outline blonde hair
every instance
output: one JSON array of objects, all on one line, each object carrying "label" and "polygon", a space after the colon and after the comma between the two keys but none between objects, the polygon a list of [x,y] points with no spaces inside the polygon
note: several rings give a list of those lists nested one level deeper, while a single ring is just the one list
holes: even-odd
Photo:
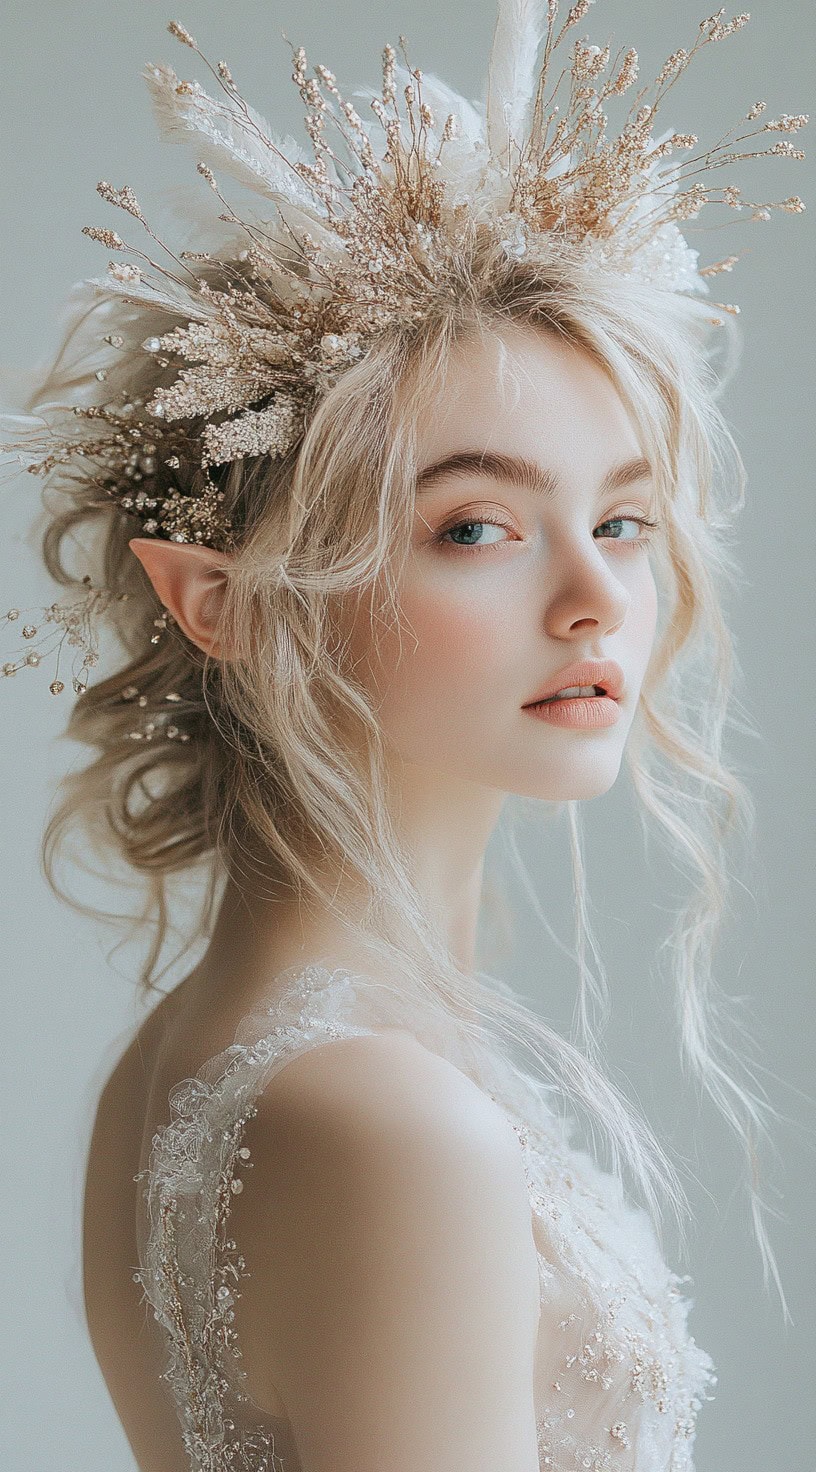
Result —
[{"label": "blonde hair", "polygon": [[[751,1208],[767,1286],[770,1267],[787,1313],[757,1189],[757,1137],[777,1111],[732,1075],[728,1064],[744,1061],[722,1038],[712,952],[727,895],[727,840],[752,829],[753,800],[721,754],[736,664],[721,605],[722,588],[735,571],[728,542],[732,515],[743,503],[745,468],[716,402],[726,378],[709,349],[711,305],[603,270],[553,236],[549,258],[532,264],[485,247],[462,259],[448,300],[436,299],[423,326],[386,332],[319,403],[300,443],[283,460],[235,461],[220,473],[227,506],[239,533],[230,554],[220,634],[234,655],[228,663],[206,658],[175,628],[155,646],[148,640],[161,606],[127,542],[141,527],[75,474],[61,471],[42,544],[47,567],[60,583],[76,582],[63,563],[63,544],[80,526],[90,528],[106,585],[129,599],[110,605],[128,659],[77,699],[65,734],[96,751],[88,766],[66,778],[61,803],[47,825],[43,851],[47,878],[59,894],[85,911],[55,880],[55,861],[68,829],[78,820],[100,853],[116,852],[147,884],[139,924],[152,920],[156,936],[138,980],[146,993],[154,987],[168,926],[171,879],[204,866],[207,890],[187,947],[212,923],[218,886],[228,871],[240,876],[247,835],[259,841],[279,882],[338,909],[337,895],[320,878],[315,858],[360,880],[370,901],[359,929],[369,947],[430,1005],[471,1017],[474,1034],[495,1032],[528,1050],[540,1072],[601,1130],[616,1172],[629,1168],[659,1232],[663,1201],[672,1205],[682,1232],[689,1205],[674,1166],[651,1129],[599,1065],[599,1016],[608,1010],[608,988],[588,920],[578,803],[568,803],[577,940],[579,1041],[568,1041],[485,972],[466,976],[424,906],[388,812],[382,737],[367,695],[345,670],[334,614],[344,596],[379,581],[385,592],[371,631],[399,620],[399,579],[413,524],[417,426],[438,400],[457,344],[513,323],[552,333],[590,354],[616,385],[656,472],[658,511],[665,528],[653,551],[662,617],[625,755],[636,796],[693,875],[692,893],[665,942],[672,960],[682,1058],[740,1138],[749,1161]],[[188,743],[128,741],[134,712],[121,693],[132,684],[157,704],[168,690],[179,691],[178,719],[192,735]],[[91,374],[94,360],[69,362],[70,328],[57,362],[28,407],[65,399]],[[108,306],[135,342],[169,326],[154,310]],[[121,382],[144,393],[154,359],[135,350],[122,356]],[[596,977],[586,962],[587,945],[599,963]],[[727,501],[732,471],[736,475],[737,499]]]}]

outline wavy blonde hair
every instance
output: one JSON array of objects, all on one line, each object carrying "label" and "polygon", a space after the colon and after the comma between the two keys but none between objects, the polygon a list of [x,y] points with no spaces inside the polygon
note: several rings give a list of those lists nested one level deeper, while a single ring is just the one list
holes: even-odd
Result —
[{"label": "wavy blonde hair", "polygon": [[[740,1138],[748,1158],[751,1207],[767,1285],[770,1268],[787,1312],[757,1190],[757,1138],[777,1111],[729,1070],[745,1059],[725,1042],[717,1020],[723,1004],[712,972],[712,953],[727,894],[728,839],[749,834],[755,817],[751,796],[721,756],[736,664],[721,604],[724,585],[736,572],[728,542],[733,514],[744,502],[745,467],[716,403],[737,354],[733,320],[728,317],[726,368],[718,372],[709,343],[712,308],[700,299],[662,291],[587,263],[576,249],[553,239],[548,260],[529,264],[487,248],[461,261],[448,301],[435,303],[420,330],[392,328],[320,401],[301,441],[283,460],[235,461],[220,472],[227,506],[239,534],[229,556],[220,635],[234,655],[226,664],[202,655],[176,627],[155,646],[148,639],[161,605],[128,544],[141,524],[64,468],[48,486],[43,554],[51,574],[64,585],[76,581],[64,564],[63,545],[79,529],[89,530],[106,585],[129,599],[110,605],[128,659],[77,699],[65,733],[96,753],[84,769],[70,775],[44,838],[45,873],[58,894],[87,913],[55,880],[55,861],[68,829],[78,821],[100,854],[115,853],[146,882],[139,924],[152,920],[155,938],[138,980],[145,993],[156,987],[159,957],[168,933],[172,878],[203,868],[207,892],[180,955],[211,925],[220,883],[229,872],[240,879],[251,839],[269,856],[268,872],[295,891],[338,909],[378,955],[432,1006],[474,1019],[462,1025],[483,1036],[497,1033],[530,1052],[540,1076],[556,1085],[602,1134],[615,1170],[629,1169],[660,1235],[662,1207],[671,1203],[683,1238],[688,1202],[674,1166],[647,1123],[599,1065],[600,1027],[608,1012],[608,987],[588,919],[578,802],[566,802],[572,851],[578,981],[573,1040],[559,1034],[487,972],[464,974],[422,901],[387,809],[383,737],[366,693],[348,674],[334,616],[347,596],[376,584],[382,595],[370,632],[399,623],[399,583],[414,524],[417,426],[438,402],[457,345],[512,323],[555,334],[589,353],[615,383],[655,469],[661,536],[653,546],[662,617],[625,755],[636,796],[691,873],[691,893],[665,942],[672,962],[682,1058]],[[131,684],[157,703],[170,688],[180,693],[179,720],[193,736],[189,743],[128,741],[134,711],[121,694]],[[27,407],[65,400],[87,383],[95,362],[79,345],[96,312],[70,327],[57,361]],[[357,923],[318,872],[318,860],[361,881],[370,903]],[[106,310],[136,342],[171,325],[153,309],[115,304]],[[118,379],[135,395],[150,392],[151,355],[124,353]],[[586,962],[588,945],[599,964],[596,976]]]}]

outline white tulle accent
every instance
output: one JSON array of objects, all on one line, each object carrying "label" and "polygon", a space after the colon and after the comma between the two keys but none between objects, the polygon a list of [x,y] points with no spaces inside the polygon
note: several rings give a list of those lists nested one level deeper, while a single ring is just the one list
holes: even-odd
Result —
[{"label": "white tulle accent", "polygon": [[540,1466],[555,1472],[691,1472],[696,1414],[716,1380],[711,1359],[687,1333],[688,1300],[680,1294],[681,1280],[666,1267],[647,1214],[626,1202],[620,1181],[569,1142],[574,1123],[556,1113],[552,1087],[525,1074],[509,1057],[472,1042],[450,1021],[426,1015],[397,991],[358,974],[316,963],[282,973],[274,980],[275,1002],[244,1017],[233,1043],[170,1092],[170,1121],[153,1135],[148,1165],[137,1176],[145,1181],[139,1237],[140,1279],[167,1342],[166,1378],[175,1398],[183,1442],[196,1472],[300,1472],[285,1420],[269,1415],[248,1396],[233,1320],[234,1293],[247,1272],[238,1245],[229,1234],[230,1201],[242,1187],[242,1134],[260,1093],[276,1071],[295,1055],[330,1039],[371,1034],[383,1026],[408,1027],[419,1040],[469,1074],[505,1111],[520,1141],[540,1270],[541,1315],[536,1364],[536,1397]]}]

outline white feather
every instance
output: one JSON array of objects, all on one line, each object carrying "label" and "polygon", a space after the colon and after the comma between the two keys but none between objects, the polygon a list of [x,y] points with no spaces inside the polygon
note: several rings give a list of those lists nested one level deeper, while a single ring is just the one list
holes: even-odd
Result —
[{"label": "white feather", "polygon": [[151,94],[155,118],[168,141],[187,143],[195,149],[199,159],[217,169],[223,169],[249,189],[276,200],[281,199],[295,206],[316,223],[325,215],[325,209],[290,165],[295,162],[308,162],[306,154],[292,138],[276,139],[265,119],[247,104],[247,112],[257,131],[247,126],[242,114],[229,98],[216,102],[196,83],[188,84],[193,90],[178,91],[179,78],[171,66],[149,64],[143,73]]},{"label": "white feather", "polygon": [[175,292],[172,287],[168,289],[159,289],[146,281],[129,281],[121,282],[109,275],[104,277],[90,278],[81,284],[92,287],[98,295],[119,297],[131,302],[149,305],[191,320],[206,322],[218,315],[216,309],[203,298],[180,288]]},{"label": "white feather", "polygon": [[[435,117],[435,133],[440,137],[448,114],[452,113],[458,118],[462,137],[467,138],[473,145],[484,140],[484,113],[481,105],[470,101],[433,74],[423,71],[421,85],[422,99],[431,109]],[[412,80],[404,67],[398,66],[397,72],[404,75],[403,86]]]},{"label": "white feather", "polygon": [[[421,84],[422,99],[431,109],[435,118],[434,132],[438,139],[441,135],[447,116],[453,112],[460,124],[460,135],[474,145],[483,140],[484,130],[483,114],[478,104],[472,103],[433,74],[423,72]],[[405,66],[398,62],[395,67],[395,81],[397,94],[401,97],[403,89],[410,82],[416,90],[416,83]],[[369,102],[380,95],[371,85],[354,89],[352,96]],[[376,119],[366,125],[367,129],[381,126]]]},{"label": "white feather", "polygon": [[486,129],[488,146],[493,160],[505,167],[509,164],[508,151],[511,138],[520,145],[525,139],[538,75],[537,60],[542,41],[546,32],[546,0],[499,0],[498,9],[487,73],[486,110]]},{"label": "white feather", "polygon": [[[445,185],[447,204],[452,207],[460,203],[467,203],[475,210],[479,209],[480,191],[484,188],[486,167],[489,161],[485,141],[483,112],[479,103],[471,102],[433,74],[423,72],[421,84],[422,101],[430,108],[434,118],[434,125],[429,129],[426,146],[431,157],[437,154],[447,118],[452,113],[458,121],[457,135],[442,147],[435,177]],[[407,83],[417,86],[408,69],[398,63],[395,67],[396,95],[401,98],[402,90]],[[386,140],[379,120],[375,117],[364,124],[372,141],[379,140],[383,156]],[[380,95],[371,85],[354,89],[351,95],[355,98],[368,101]],[[410,141],[410,131],[405,120],[405,105],[402,104],[403,121],[402,132],[406,147]],[[391,177],[390,166],[381,165],[386,178]]]}]

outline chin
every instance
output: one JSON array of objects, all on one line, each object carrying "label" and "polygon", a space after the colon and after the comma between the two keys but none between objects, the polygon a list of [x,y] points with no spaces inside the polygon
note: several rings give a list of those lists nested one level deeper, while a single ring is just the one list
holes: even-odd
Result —
[{"label": "chin", "polygon": [[538,771],[529,774],[527,778],[508,783],[506,790],[517,795],[555,802],[588,799],[604,795],[612,788],[620,772],[621,757],[618,752],[599,757],[597,753],[591,758],[588,753],[583,762],[559,763],[559,770],[554,762],[548,767],[544,764]]}]

